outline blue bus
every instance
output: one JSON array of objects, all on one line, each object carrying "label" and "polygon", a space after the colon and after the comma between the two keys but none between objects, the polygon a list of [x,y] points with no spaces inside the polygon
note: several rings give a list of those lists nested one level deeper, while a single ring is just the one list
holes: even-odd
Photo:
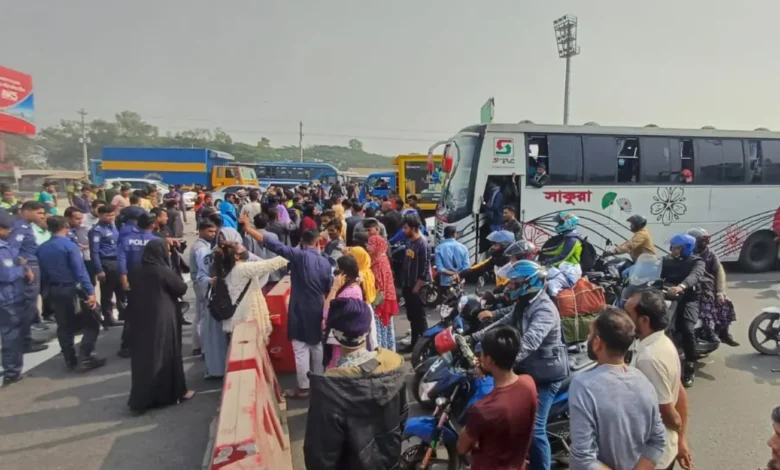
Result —
[{"label": "blue bus", "polygon": [[365,202],[367,193],[380,198],[388,196],[391,190],[397,192],[397,173],[394,171],[388,171],[386,172],[377,172],[369,174],[365,181],[360,187],[359,198],[360,202]]},{"label": "blue bus", "polygon": [[264,186],[282,182],[290,184],[309,184],[314,181],[324,182],[330,185],[334,184],[337,180],[343,182],[344,179],[338,170],[332,165],[325,163],[321,163],[277,162],[258,162],[251,165],[254,169],[260,184]]}]

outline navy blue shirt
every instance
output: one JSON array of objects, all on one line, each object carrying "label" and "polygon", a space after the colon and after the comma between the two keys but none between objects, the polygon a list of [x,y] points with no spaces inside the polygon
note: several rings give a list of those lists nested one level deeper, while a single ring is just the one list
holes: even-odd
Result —
[{"label": "navy blue shirt", "polygon": [[119,246],[118,254],[119,274],[124,275],[140,265],[144,248],[149,241],[154,239],[159,238],[148,231],[143,231],[134,226],[132,231],[122,237]]},{"label": "navy blue shirt", "polygon": [[29,262],[37,263],[37,258],[35,254],[37,247],[37,243],[34,230],[31,224],[23,219],[17,218],[14,223],[12,231],[8,241],[12,249],[21,257]]},{"label": "navy blue shirt", "polygon": [[24,300],[24,290],[23,283],[24,267],[17,264],[16,259],[16,251],[12,249],[9,243],[5,240],[0,240],[0,305],[5,306],[9,306],[20,302]]},{"label": "navy blue shirt", "polygon": [[118,243],[121,245],[122,240],[129,235],[134,232],[138,230],[136,226],[135,222],[128,221],[119,229],[118,234]]},{"label": "navy blue shirt", "polygon": [[102,260],[109,258],[116,259],[118,256],[118,232],[113,224],[99,222],[89,231],[89,242],[91,258],[98,274],[103,272],[102,264]]},{"label": "navy blue shirt", "polygon": [[427,242],[424,236],[420,236],[417,240],[406,239],[406,247],[401,276],[401,286],[410,288],[414,287],[418,280],[431,281],[431,273],[430,254]]},{"label": "navy blue shirt", "polygon": [[70,284],[74,285],[80,283],[89,295],[94,295],[95,291],[85,267],[80,248],[67,237],[54,235],[51,239],[38,247],[37,253],[40,263],[41,280],[45,283]]}]

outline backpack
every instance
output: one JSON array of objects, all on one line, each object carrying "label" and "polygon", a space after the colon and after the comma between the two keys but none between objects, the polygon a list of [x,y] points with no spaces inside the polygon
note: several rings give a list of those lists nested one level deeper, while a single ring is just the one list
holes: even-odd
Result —
[{"label": "backpack", "polygon": [[580,256],[580,265],[583,273],[587,272],[592,271],[596,261],[598,257],[597,253],[594,247],[587,239],[587,237],[580,239],[582,250]]},{"label": "backpack", "polygon": [[228,288],[224,280],[218,278],[213,286],[209,289],[208,298],[208,309],[213,318],[218,321],[223,321],[232,318],[235,313],[237,307],[240,303],[247,292],[252,280],[247,282],[234,305],[231,300]]}]

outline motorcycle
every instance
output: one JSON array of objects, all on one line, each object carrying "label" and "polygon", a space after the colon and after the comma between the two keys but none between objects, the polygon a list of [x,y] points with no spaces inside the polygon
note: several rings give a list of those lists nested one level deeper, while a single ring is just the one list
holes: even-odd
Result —
[{"label": "motorcycle", "polygon": [[[768,355],[780,355],[780,308],[776,307],[768,307],[763,309],[751,322],[748,333],[750,342],[754,349],[761,354]],[[776,296],[780,301],[780,284],[772,286]],[[764,345],[769,342],[774,343],[774,349]],[[763,326],[765,322],[767,325]]]},{"label": "motorcycle", "polygon": [[[440,304],[443,300],[438,287],[439,283],[439,276],[435,268],[432,267],[431,280],[420,287],[418,294],[423,303],[427,307],[434,307]],[[390,246],[391,258],[391,269],[396,281],[401,280],[401,271],[405,254],[406,247],[405,243],[397,243]],[[431,259],[434,259],[434,249],[430,247],[431,253]]]},{"label": "motorcycle", "polygon": [[[476,365],[474,354],[464,339],[450,331],[440,333],[443,343],[449,336],[456,345],[454,349],[435,359],[417,389],[413,388],[413,393],[427,402],[432,400],[435,404],[433,416],[409,418],[404,431],[404,440],[418,439],[419,443],[408,447],[402,455],[402,468],[410,469],[425,468],[432,458],[437,456],[436,449],[443,445],[448,455],[448,470],[458,469],[465,463],[455,450],[458,434],[454,425],[463,425],[469,408],[493,389],[493,377],[481,377],[472,372]],[[568,391],[572,378],[578,374],[594,368],[597,364],[587,357],[586,348],[576,345],[569,347],[570,361],[570,375],[562,383],[549,412],[547,430],[554,461],[565,463],[569,454],[570,432],[568,398]]]},{"label": "motorcycle", "polygon": [[[679,302],[681,295],[677,296],[669,292],[668,286],[664,286],[662,289],[667,300],[669,323],[667,327],[666,333],[672,340],[676,346],[681,357],[683,356],[681,335],[676,330],[676,316],[682,314]],[[707,339],[704,333],[704,327],[703,322],[699,319],[694,328],[694,334],[696,341],[696,360],[702,359],[717,350],[720,345],[720,341]]]},{"label": "motorcycle", "polygon": [[[619,301],[622,297],[622,291],[627,283],[627,271],[634,264],[630,258],[624,257],[614,257],[601,255],[596,258],[592,271],[582,273],[589,281],[601,287],[605,294],[606,304],[611,305],[622,306]],[[606,246],[611,246],[612,242],[606,239]]]}]

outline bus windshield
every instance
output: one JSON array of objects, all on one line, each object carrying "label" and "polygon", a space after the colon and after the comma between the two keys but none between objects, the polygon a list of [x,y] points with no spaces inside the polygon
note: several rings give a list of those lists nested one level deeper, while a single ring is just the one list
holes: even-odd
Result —
[{"label": "bus windshield", "polygon": [[472,171],[476,166],[479,149],[480,140],[478,136],[472,135],[460,135],[455,137],[451,143],[454,167],[450,175],[447,179],[446,185],[444,189],[443,200],[444,208],[446,212],[451,213],[461,212],[469,208],[473,201],[472,199],[474,191],[470,186]]}]

